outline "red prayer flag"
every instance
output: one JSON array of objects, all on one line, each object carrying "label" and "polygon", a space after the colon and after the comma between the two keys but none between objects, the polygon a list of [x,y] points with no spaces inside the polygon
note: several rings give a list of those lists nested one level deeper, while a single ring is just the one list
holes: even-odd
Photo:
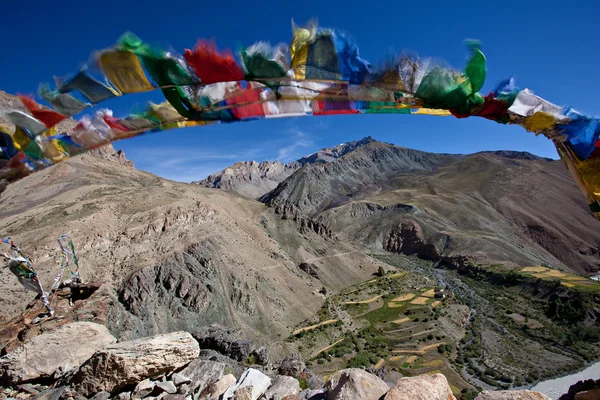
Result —
[{"label": "red prayer flag", "polygon": [[24,105],[25,105],[33,116],[44,124],[47,128],[51,128],[67,117],[53,110],[49,109],[44,109],[32,99],[26,96],[19,95],[19,97]]},{"label": "red prayer flag", "polygon": [[210,43],[203,41],[199,41],[196,45],[193,50],[185,49],[184,56],[187,63],[192,66],[197,76],[201,79],[203,83],[208,84],[220,82],[239,81],[244,80],[244,74],[241,68],[237,64],[231,52],[228,49],[220,53],[218,52],[214,43]]}]

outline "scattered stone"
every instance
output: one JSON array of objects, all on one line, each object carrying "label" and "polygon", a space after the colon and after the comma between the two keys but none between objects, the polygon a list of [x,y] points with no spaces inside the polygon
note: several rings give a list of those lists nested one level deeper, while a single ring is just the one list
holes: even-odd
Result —
[{"label": "scattered stone", "polygon": [[439,374],[423,375],[415,377],[406,378],[402,378],[397,381],[395,387],[391,388],[385,396],[384,400],[456,400],[452,392],[444,375]]},{"label": "scattered stone", "polygon": [[263,346],[256,349],[251,353],[251,356],[253,356],[257,365],[265,366],[268,365],[269,361],[269,353],[267,348]]},{"label": "scattered stone", "polygon": [[15,387],[15,389],[32,395],[36,395],[36,394],[40,393],[39,390],[35,389],[32,384],[30,384],[26,383],[28,384],[24,384],[18,385]]},{"label": "scattered stone", "polygon": [[188,384],[184,383],[185,384],[181,384],[177,389],[177,394],[186,395],[190,392],[190,388]]},{"label": "scattered stone", "polygon": [[61,387],[54,389],[49,389],[45,390],[33,397],[33,400],[59,400],[66,388],[65,386],[61,386]]},{"label": "scattered stone", "polygon": [[107,392],[103,391],[98,393],[97,394],[90,398],[90,400],[107,400],[110,398],[111,394]]},{"label": "scattered stone", "polygon": [[218,380],[207,387],[207,389],[201,394],[207,394],[210,400],[218,399],[222,394],[224,394],[227,389],[232,386],[236,384],[236,378],[232,374],[228,374],[223,376]]},{"label": "scattered stone", "polygon": [[327,396],[328,400],[352,400],[356,399],[371,400],[377,400],[386,393],[389,389],[388,385],[380,378],[361,369],[355,368],[351,368],[340,371],[333,375],[327,385],[328,394]]},{"label": "scattered stone", "polygon": [[298,356],[290,355],[283,359],[279,367],[279,375],[285,375],[295,377],[299,375],[306,367],[304,361]]},{"label": "scattered stone", "polygon": [[160,382],[156,384],[156,387],[165,392],[169,394],[174,394],[178,391],[175,385],[172,381],[167,381],[165,382]]},{"label": "scattered stone", "polygon": [[272,379],[271,385],[265,393],[266,400],[273,400],[278,395],[280,399],[287,396],[294,395],[300,393],[301,390],[298,379],[288,376],[278,375]]},{"label": "scattered stone", "polygon": [[221,378],[225,369],[225,364],[213,361],[200,359],[195,359],[185,368],[180,373],[180,374],[187,377],[191,380],[190,387],[193,391],[197,389],[201,391],[209,385],[215,382]]},{"label": "scattered stone", "polygon": [[24,342],[21,346],[10,352],[0,360],[0,384],[13,385],[23,382],[37,379],[56,378],[63,375],[68,371],[78,367],[92,356],[95,351],[105,346],[116,342],[115,338],[111,335],[105,326],[90,322],[75,322],[62,326],[51,332],[32,337]]},{"label": "scattered stone", "polygon": [[252,386],[251,396],[250,400],[257,400],[268,388],[271,384],[271,379],[261,372],[252,368],[247,369],[236,384],[228,388],[223,395],[223,400],[229,399],[233,397],[235,392],[240,388],[248,386]]},{"label": "scattered stone", "polygon": [[110,345],[98,351],[86,363],[81,366],[70,382],[81,394],[88,396],[104,390],[113,393],[128,385],[132,385],[147,378],[155,378],[185,366],[199,355],[199,345],[188,332],[174,332],[168,334],[158,335]]},{"label": "scattered stone", "polygon": [[138,383],[135,388],[133,392],[134,397],[137,398],[142,398],[146,397],[152,393],[156,385],[156,383],[149,379],[144,379],[144,380]]},{"label": "scattered stone", "polygon": [[528,390],[505,390],[501,391],[483,391],[477,396],[475,400],[551,400],[551,398],[541,393]]},{"label": "scattered stone", "polygon": [[290,396],[286,396],[283,400],[327,400],[327,391],[324,387],[323,389],[313,390],[305,390],[298,394]]}]

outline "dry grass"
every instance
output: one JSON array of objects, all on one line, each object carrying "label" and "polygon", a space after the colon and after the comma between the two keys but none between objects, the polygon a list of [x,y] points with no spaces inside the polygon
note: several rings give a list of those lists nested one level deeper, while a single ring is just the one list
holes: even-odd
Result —
[{"label": "dry grass", "polygon": [[374,368],[381,368],[383,365],[385,361],[384,359],[380,359],[377,364],[375,364]]},{"label": "dry grass", "polygon": [[434,301],[431,305],[432,308],[434,308],[440,305],[442,303],[439,301]]},{"label": "dry grass", "polygon": [[545,267],[537,266],[539,267],[526,267],[522,268],[521,272],[532,272],[536,273],[540,272],[544,272],[549,269]]},{"label": "dry grass", "polygon": [[406,359],[405,363],[411,364],[419,357],[415,356],[411,356]]},{"label": "dry grass", "polygon": [[400,355],[402,356],[393,356],[388,359],[388,361],[393,362],[401,360],[405,358],[407,356]]},{"label": "dry grass", "polygon": [[358,304],[369,304],[377,300],[383,296],[381,294],[370,299],[362,301],[353,301],[344,303],[347,305]]},{"label": "dry grass", "polygon": [[427,304],[427,303],[429,300],[429,298],[425,297],[419,297],[410,302],[412,303],[410,304],[421,305]]},{"label": "dry grass", "polygon": [[339,320],[335,319],[330,319],[332,320],[327,320],[318,324],[302,328],[300,328],[292,332],[292,335],[296,335],[302,332],[304,332],[309,331],[324,325],[334,324]]},{"label": "dry grass", "polygon": [[401,324],[409,321],[410,319],[409,317],[405,317],[394,321],[391,321],[392,323],[397,324]]},{"label": "dry grass", "polygon": [[393,279],[401,277],[407,274],[405,273],[407,272],[399,272],[388,276],[388,278]]},{"label": "dry grass", "polygon": [[422,294],[422,296],[432,298],[435,296],[435,291],[434,289],[430,289]]},{"label": "dry grass", "polygon": [[400,302],[389,302],[388,304],[388,308],[400,308],[402,307],[404,303]]},{"label": "dry grass", "polygon": [[576,284],[567,282],[561,282],[561,284],[567,287],[571,288],[576,286]]},{"label": "dry grass", "polygon": [[410,293],[398,297],[391,300],[393,302],[400,302],[407,301],[413,299],[416,295],[412,293]]},{"label": "dry grass", "polygon": [[441,345],[446,343],[436,343],[438,344],[433,344],[425,346],[421,348],[422,351],[426,351],[432,349],[437,348]]},{"label": "dry grass", "polygon": [[432,367],[439,367],[443,366],[444,362],[440,359],[436,359],[423,364],[423,367],[427,367],[425,368]]}]

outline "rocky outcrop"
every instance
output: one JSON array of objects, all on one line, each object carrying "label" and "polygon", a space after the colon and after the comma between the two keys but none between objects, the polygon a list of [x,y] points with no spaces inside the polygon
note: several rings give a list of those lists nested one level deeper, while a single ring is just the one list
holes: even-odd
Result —
[{"label": "rocky outcrop", "polygon": [[282,181],[291,175],[303,165],[297,162],[284,164],[279,161],[272,162],[266,161],[263,162],[249,161],[238,162],[200,181],[195,181],[191,184],[196,184],[206,187],[233,191],[250,198],[258,198],[276,187]]},{"label": "rocky outcrop", "polygon": [[552,400],[551,398],[541,393],[528,390],[517,390],[511,391],[508,390],[504,391],[484,391],[477,396],[475,400]]},{"label": "rocky outcrop", "polygon": [[306,273],[313,277],[317,279],[319,279],[318,268],[314,263],[308,263],[304,262],[304,263],[299,264],[299,268]]},{"label": "rocky outcrop", "polygon": [[199,355],[199,345],[188,332],[175,332],[169,334],[153,336],[107,346],[95,353],[86,363],[82,365],[77,373],[68,381],[80,393],[85,396],[89,396],[101,391],[116,392],[127,386],[134,385],[147,378],[155,378],[161,375],[178,369],[188,364]]},{"label": "rocky outcrop", "polygon": [[134,167],[134,162],[126,158],[125,152],[121,149],[115,150],[112,144],[108,144],[106,145],[90,151],[90,154],[103,159],[110,161],[116,162],[122,165],[129,167]]},{"label": "rocky outcrop", "polygon": [[402,378],[397,381],[395,386],[389,390],[385,396],[384,400],[456,400],[450,388],[447,380],[445,376],[439,373],[430,375],[423,375],[415,377],[406,378]]},{"label": "rocky outcrop", "polygon": [[592,400],[596,398],[600,398],[600,379],[596,380],[590,379],[586,379],[588,380],[579,381],[575,384],[571,385],[567,393],[561,395],[558,400]]},{"label": "rocky outcrop", "polygon": [[274,208],[274,213],[280,215],[282,220],[292,220],[297,224],[300,233],[304,233],[313,232],[325,238],[331,239],[335,238],[330,228],[321,222],[303,215],[299,209],[291,203],[274,201],[267,204]]},{"label": "rocky outcrop", "polygon": [[235,385],[236,381],[235,376],[231,374],[228,374],[223,376],[215,382],[209,385],[205,390],[200,393],[207,396],[209,400],[214,400],[220,397],[231,386]]},{"label": "rocky outcrop", "polygon": [[292,355],[288,355],[290,356],[285,357],[281,362],[278,370],[279,374],[294,377],[298,376],[306,367],[304,362],[301,357]]},{"label": "rocky outcrop", "polygon": [[416,255],[422,259],[431,260],[437,260],[440,256],[438,251],[434,245],[426,242],[420,226],[412,221],[403,223],[395,229],[389,232],[383,244],[384,249],[391,252],[409,255]]},{"label": "rocky outcrop", "polygon": [[389,389],[386,383],[378,377],[360,369],[352,368],[340,371],[333,375],[327,384],[328,396],[328,400],[352,400],[356,399],[373,400],[379,400]]},{"label": "rocky outcrop", "polygon": [[0,360],[0,369],[1,383],[11,385],[34,380],[53,378],[58,378],[68,371],[77,367],[89,359],[95,351],[117,341],[109,332],[105,326],[89,322],[75,322],[60,327],[54,331],[36,336],[27,341]]}]

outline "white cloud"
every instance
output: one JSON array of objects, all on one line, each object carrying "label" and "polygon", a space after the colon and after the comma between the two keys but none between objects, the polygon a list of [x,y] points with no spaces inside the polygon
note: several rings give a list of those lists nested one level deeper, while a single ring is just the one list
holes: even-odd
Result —
[{"label": "white cloud", "polygon": [[298,158],[300,158],[298,150],[300,148],[304,148],[312,146],[313,142],[310,140],[300,139],[290,145],[283,147],[278,150],[278,155],[277,160],[287,162],[292,161]]}]

